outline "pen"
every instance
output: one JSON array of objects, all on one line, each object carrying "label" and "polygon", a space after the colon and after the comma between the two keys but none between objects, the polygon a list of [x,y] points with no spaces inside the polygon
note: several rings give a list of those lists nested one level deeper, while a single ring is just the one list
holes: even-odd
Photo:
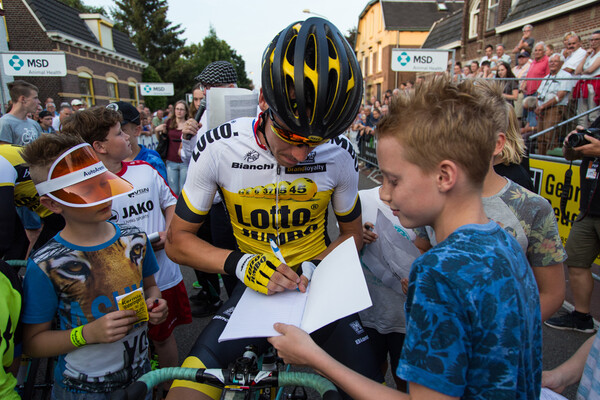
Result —
[{"label": "pen", "polygon": [[280,262],[286,264],[285,260],[279,248],[273,239],[269,239],[270,244],[273,252],[274,254]]},{"label": "pen", "polygon": [[152,307],[148,310],[151,311],[159,305],[159,300],[160,299],[156,298],[151,306]]}]

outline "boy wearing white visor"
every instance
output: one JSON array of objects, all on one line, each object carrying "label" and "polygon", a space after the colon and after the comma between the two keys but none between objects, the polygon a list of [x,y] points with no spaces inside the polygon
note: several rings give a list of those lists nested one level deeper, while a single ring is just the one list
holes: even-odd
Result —
[{"label": "boy wearing white visor", "polygon": [[[65,220],[65,228],[29,258],[24,284],[23,339],[25,353],[33,357],[60,357],[55,369],[53,394],[55,398],[83,398],[91,394],[106,395],[128,385],[150,369],[148,357],[147,321],[159,323],[166,318],[167,310],[166,302],[162,299],[153,275],[158,269],[155,257],[146,234],[133,227],[106,222],[110,218],[112,199],[130,193],[133,187],[130,183],[109,172],[90,146],[79,137],[66,135],[45,135],[25,148],[22,156],[28,164],[42,204],[55,213],[62,214]],[[130,304],[138,305],[136,311],[118,302],[118,296],[132,293]],[[58,316],[59,326],[52,329],[52,322]]]}]

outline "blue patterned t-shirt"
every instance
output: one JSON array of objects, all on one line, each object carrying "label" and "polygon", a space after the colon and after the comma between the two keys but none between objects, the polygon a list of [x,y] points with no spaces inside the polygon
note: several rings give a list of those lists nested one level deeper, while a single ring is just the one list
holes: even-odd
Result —
[{"label": "blue patterned t-shirt", "polygon": [[414,382],[446,395],[470,399],[538,399],[540,394],[542,364],[541,319],[538,292],[532,271],[517,241],[493,221],[483,225],[466,225],[456,230],[448,238],[420,257],[413,263],[410,275],[406,306],[407,318],[407,332],[397,374],[408,382]]}]

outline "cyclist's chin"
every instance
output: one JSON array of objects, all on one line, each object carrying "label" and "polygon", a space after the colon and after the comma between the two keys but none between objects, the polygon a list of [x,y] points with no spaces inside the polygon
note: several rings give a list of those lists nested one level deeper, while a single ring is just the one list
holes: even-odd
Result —
[{"label": "cyclist's chin", "polygon": [[297,165],[300,161],[296,160],[296,159],[289,156],[283,155],[279,155],[277,158],[277,162],[281,165],[285,167],[293,167]]}]

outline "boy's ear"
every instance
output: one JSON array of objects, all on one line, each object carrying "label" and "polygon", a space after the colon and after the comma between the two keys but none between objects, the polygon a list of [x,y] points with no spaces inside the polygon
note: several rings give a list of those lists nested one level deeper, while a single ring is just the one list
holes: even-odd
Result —
[{"label": "boy's ear", "polygon": [[450,160],[444,160],[438,165],[437,176],[437,180],[438,190],[443,193],[447,192],[453,188],[456,185],[458,173],[458,167],[456,163]]},{"label": "boy's ear", "polygon": [[496,142],[495,148],[493,153],[493,157],[499,155],[502,151],[504,147],[507,140],[506,138],[506,134],[502,132],[500,132],[497,137]]},{"label": "boy's ear", "polygon": [[56,214],[61,214],[63,210],[62,205],[46,195],[44,195],[40,197],[40,203],[49,210]]},{"label": "boy's ear", "polygon": [[105,142],[103,141],[94,141],[92,144],[92,146],[95,152],[102,154],[106,154],[107,152],[105,148]]}]

